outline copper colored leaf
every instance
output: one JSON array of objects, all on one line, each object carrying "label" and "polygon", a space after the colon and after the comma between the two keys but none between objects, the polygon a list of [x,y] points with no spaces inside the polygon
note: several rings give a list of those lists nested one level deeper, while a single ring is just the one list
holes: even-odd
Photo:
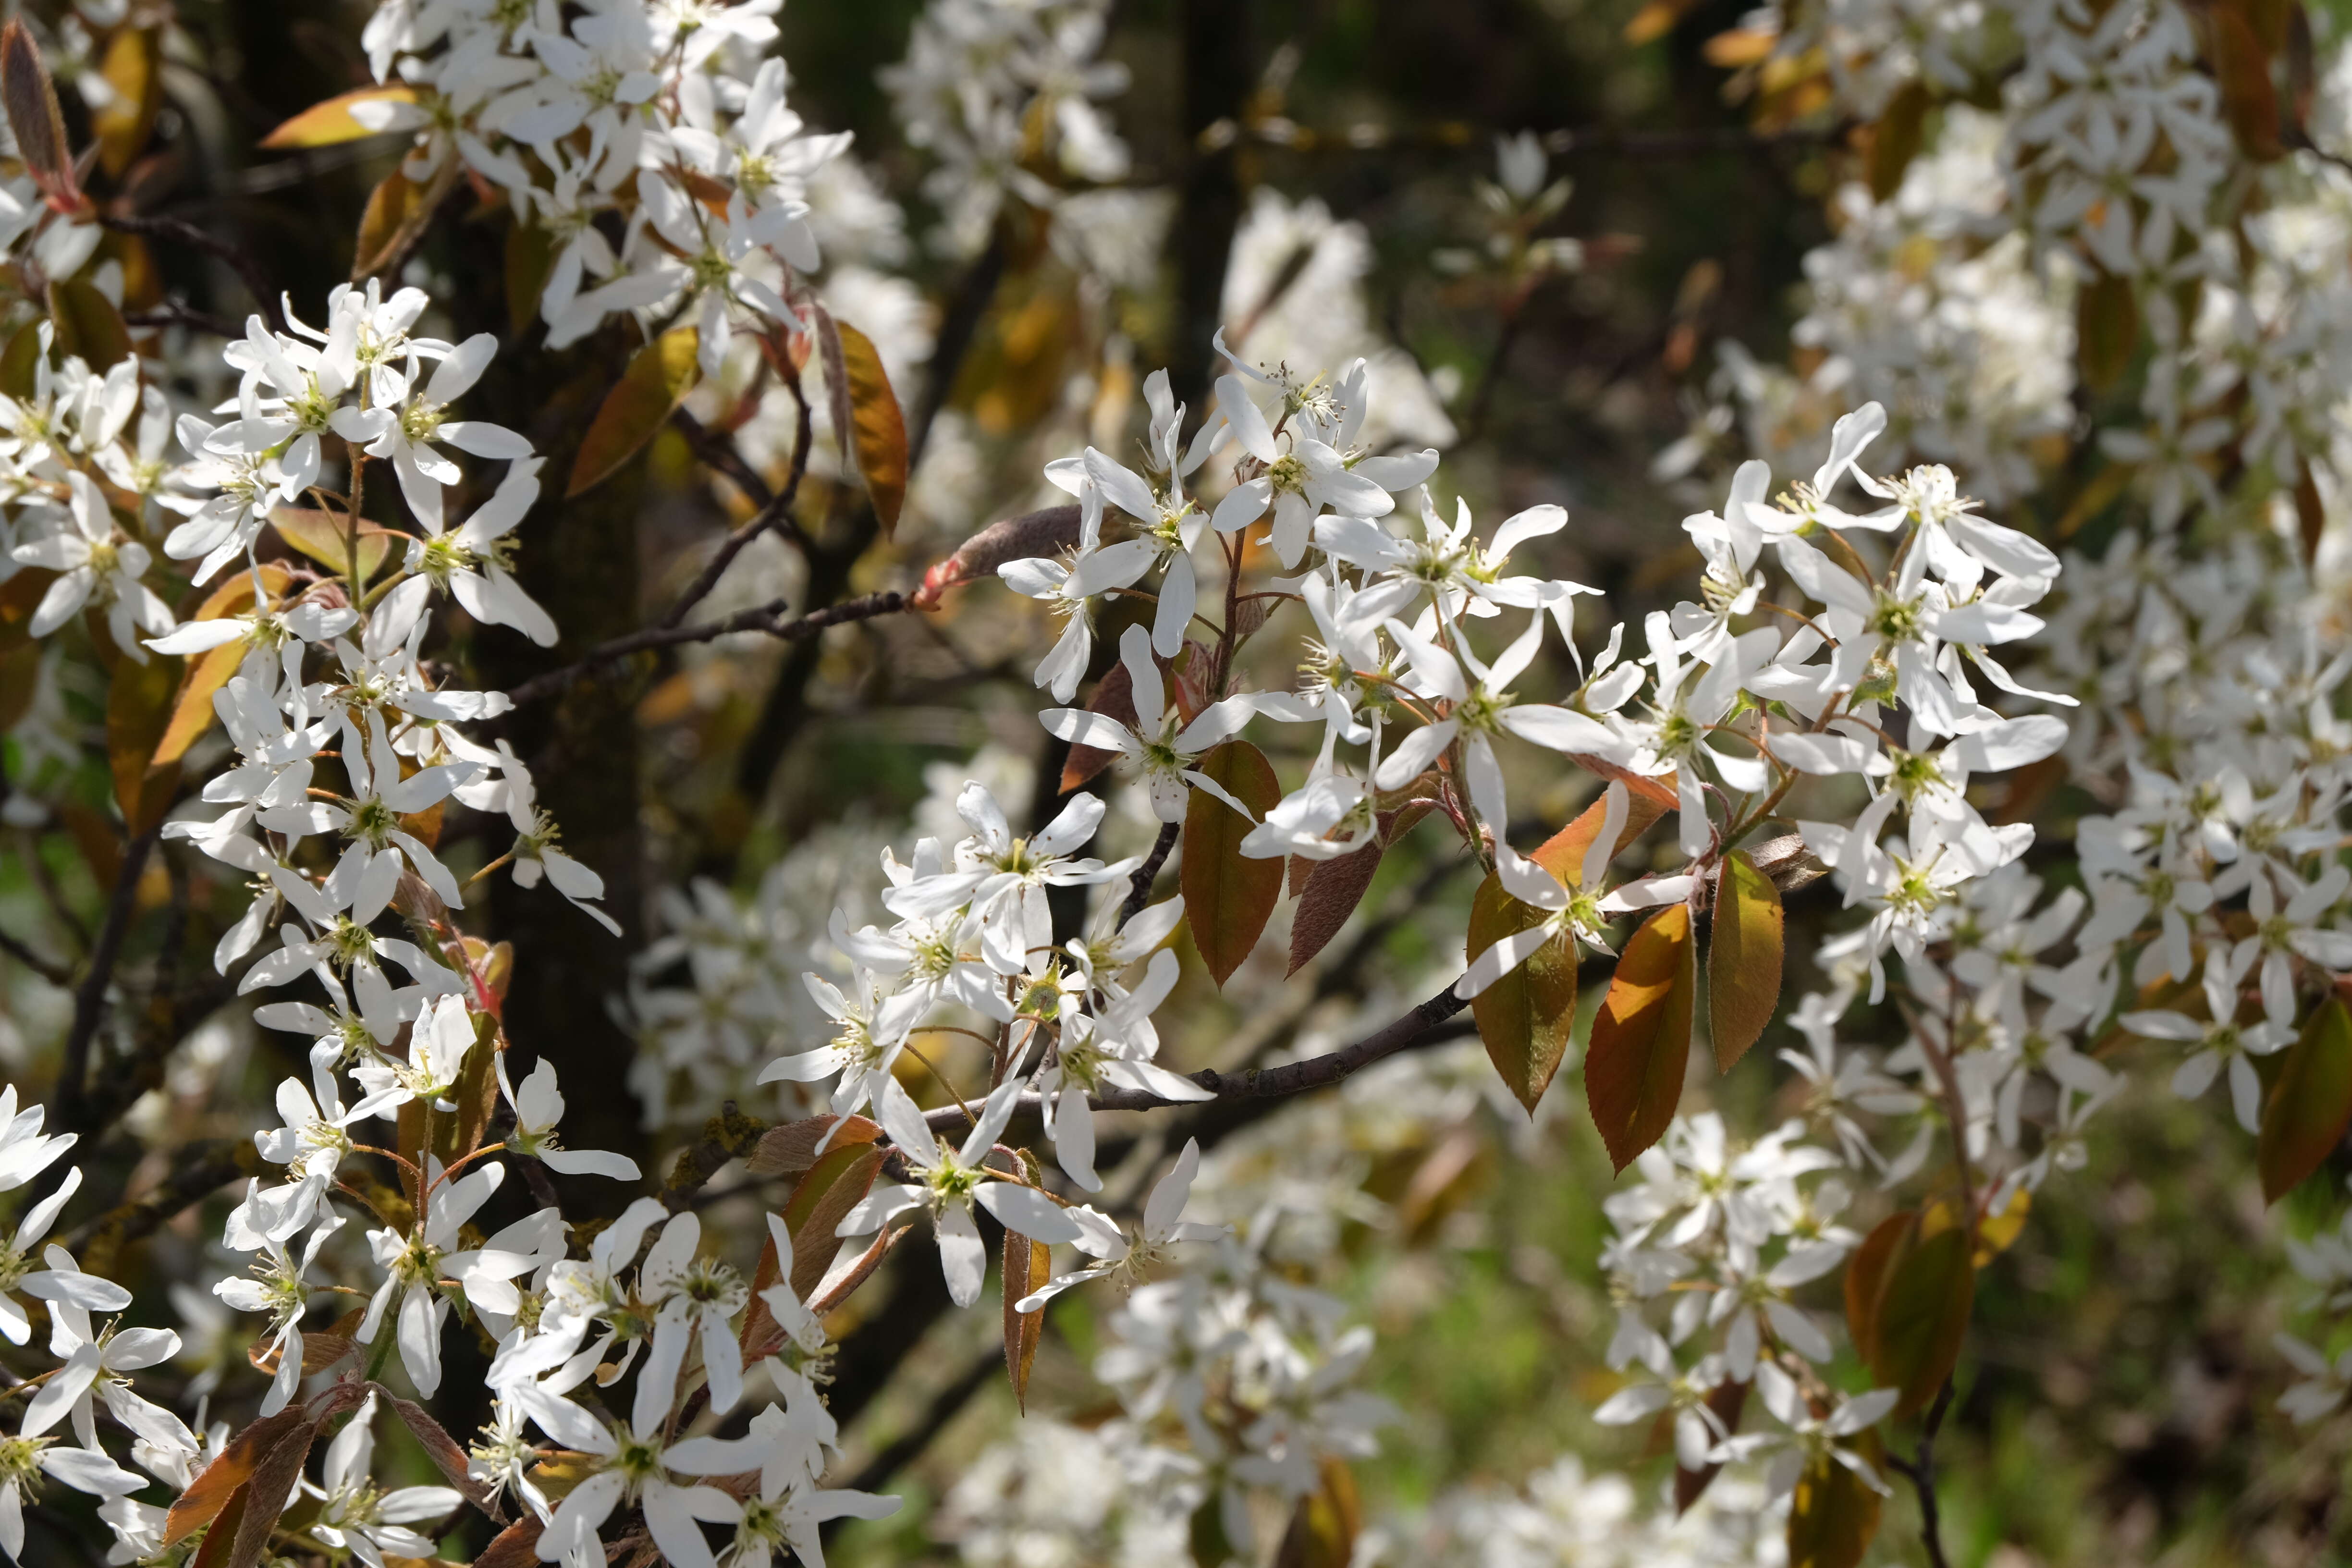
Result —
[{"label": "copper colored leaf", "polygon": [[0,31],[0,99],[26,172],[54,207],[69,212],[82,204],[64,121],[53,81],[33,37],[21,20],[12,19]]},{"label": "copper colored leaf", "polygon": [[363,278],[378,270],[397,248],[413,225],[420,221],[428,192],[396,168],[373,190],[363,211],[354,247],[354,276]]},{"label": "copper colored leaf", "polygon": [[131,350],[130,332],[114,303],[94,284],[79,279],[67,279],[49,283],[47,299],[54,328],[53,347],[61,355],[78,355],[95,370],[103,371],[130,356]]},{"label": "copper colored leaf", "polygon": [[1025,1414],[1025,1390],[1042,1335],[1045,1317],[1044,1311],[1019,1312],[1015,1304],[1047,1282],[1051,1276],[1051,1247],[1008,1228],[1003,1234],[1002,1265],[1003,1346],[1008,1373],[1017,1403]]},{"label": "copper colored leaf", "polygon": [[[349,574],[352,560],[352,543],[342,517],[321,509],[282,506],[273,507],[268,513],[270,526],[288,545],[338,574]],[[362,584],[373,578],[395,549],[405,550],[408,535],[362,520],[359,529],[358,557],[360,579]]]},{"label": "copper colored leaf", "polygon": [[249,1489],[241,1485],[231,1495],[218,1515],[212,1531],[205,1535],[188,1564],[188,1568],[222,1568],[228,1559],[249,1497]]},{"label": "copper colored leaf", "polygon": [[352,116],[352,108],[364,104],[414,104],[416,100],[415,89],[404,84],[396,83],[360,88],[323,100],[279,124],[260,142],[261,148],[272,150],[321,147],[379,134]]},{"label": "copper colored leaf", "polygon": [[1873,1229],[1848,1260],[1843,1284],[1848,1325],[1857,1353],[1866,1364],[1875,1363],[1878,1308],[1885,1292],[1891,1266],[1918,1216],[1906,1210],[1886,1217]]},{"label": "copper colored leaf", "polygon": [[116,664],[109,684],[106,727],[109,761],[127,837],[137,837],[160,822],[177,788],[177,763],[151,767],[171,720],[183,673],[182,659],[151,653],[143,665],[126,657]]},{"label": "copper colored leaf", "polygon": [[837,1255],[841,1243],[834,1232],[842,1220],[867,1194],[883,1163],[883,1152],[870,1144],[839,1144],[817,1161],[796,1187],[783,1215],[793,1243],[793,1266],[790,1282],[794,1294],[805,1300],[819,1283]]},{"label": "copper colored leaf", "polygon": [[575,458],[566,494],[569,500],[595,486],[621,468],[660,429],[698,377],[698,330],[691,325],[673,328],[638,349],[620,380],[606,395]]},{"label": "copper colored leaf", "polygon": [[2274,1203],[2313,1173],[2343,1139],[2352,1121],[2352,1016],[2340,997],[2331,994],[2306,1020],[2294,1044],[2289,1048],[2263,1107],[2256,1152],[2266,1201]]},{"label": "copper colored leaf", "polygon": [[1727,854],[1717,872],[1709,952],[1708,975],[1711,1037],[1719,1069],[1727,1072],[1752,1047],[1770,1021],[1779,999],[1782,976],[1784,913],[1778,888],[1742,851]]},{"label": "copper colored leaf", "polygon": [[1676,1110],[1686,1068],[1696,997],[1696,965],[1688,906],[1675,903],[1654,913],[1625,944],[1607,994],[1594,1020],[1585,1066],[1589,1106],[1616,1170],[1621,1172],[1662,1136]]},{"label": "copper colored leaf", "polygon": [[[1606,818],[1606,800],[1596,799],[1580,816],[1545,842],[1529,857],[1563,882],[1572,887],[1580,884],[1584,856]],[[1621,852],[1658,819],[1666,808],[1666,803],[1629,788],[1626,816],[1612,855]]]},{"label": "copper colored leaf", "polygon": [[1898,1233],[1893,1256],[1887,1258],[1871,1327],[1870,1366],[1880,1386],[1898,1388],[1901,1395],[1894,1413],[1899,1419],[1925,1408],[1953,1373],[1964,1340],[1972,1306],[1975,1277],[1969,1235],[1963,1226],[1929,1234],[1915,1224]]},{"label": "copper colored leaf", "polygon": [[839,455],[845,464],[852,457],[850,443],[855,418],[845,350],[838,321],[820,304],[811,308],[807,317],[815,343],[826,395],[828,414]]},{"label": "copper colored leaf", "polygon": [[471,1503],[495,1521],[504,1517],[488,1489],[471,1475],[467,1453],[424,1407],[378,1386],[381,1394],[448,1482]]},{"label": "copper colored leaf", "polygon": [[818,1144],[827,1143],[826,1150],[873,1143],[880,1135],[880,1126],[864,1116],[852,1115],[835,1131],[835,1123],[843,1120],[827,1113],[774,1126],[763,1133],[745,1165],[749,1173],[761,1176],[801,1173],[809,1170],[819,1158]]},{"label": "copper colored leaf", "polygon": [[[1240,843],[1254,825],[1206,791],[1191,790],[1182,833],[1181,883],[1194,943],[1220,987],[1252,952],[1281,893],[1283,860],[1243,857]],[[1201,757],[1195,766],[1260,816],[1280,800],[1281,790],[1272,765],[1254,745],[1238,741],[1223,742]]]},{"label": "copper colored leaf", "polygon": [[[1087,706],[1088,710],[1104,715],[1131,729],[1138,723],[1133,699],[1131,673],[1123,660],[1113,664],[1101,679]],[[1081,745],[1072,745],[1057,786],[1064,795],[1081,787],[1099,774],[1120,754],[1117,752]]]},{"label": "copper colored leaf", "polygon": [[197,1477],[167,1510],[163,1538],[165,1547],[173,1545],[212,1523],[221,1513],[232,1495],[252,1478],[260,1460],[285,1436],[308,1424],[309,1416],[297,1405],[256,1421],[233,1436],[219,1455]]},{"label": "copper colored leaf", "polygon": [[842,322],[837,327],[851,404],[856,462],[886,538],[894,531],[904,503],[908,479],[909,447],[901,408],[877,352],[869,339],[857,329]]},{"label": "copper colored leaf", "polygon": [[537,1568],[539,1558],[537,1549],[544,1526],[536,1517],[526,1514],[498,1535],[473,1562],[472,1568]]},{"label": "copper colored leaf", "polygon": [[100,165],[110,176],[119,178],[146,144],[162,102],[160,33],[156,28],[122,26],[110,37],[100,65],[100,74],[114,95],[106,104],[92,110],[89,122],[100,145]]},{"label": "copper colored leaf", "polygon": [[[1853,1469],[1824,1453],[1809,1462],[1797,1479],[1787,1531],[1787,1561],[1790,1568],[1857,1568],[1878,1530],[1883,1504],[1882,1495]],[[1880,1447],[1874,1435],[1866,1434],[1855,1447],[1877,1469]]]},{"label": "copper colored leaf", "polygon": [[1360,1527],[1360,1505],[1353,1475],[1342,1459],[1326,1457],[1321,1462],[1318,1489],[1299,1499],[1277,1551],[1274,1568],[1349,1568]]},{"label": "copper colored leaf", "polygon": [[[1565,1055],[1575,1016],[1578,988],[1578,951],[1572,935],[1557,933],[1524,963],[1487,985],[1470,1004],[1480,1037],[1499,1077],[1531,1115]],[[1499,940],[1541,922],[1544,913],[1505,892],[1496,873],[1489,873],[1475,892],[1468,921],[1466,957],[1473,961]]]},{"label": "copper colored leaf", "polygon": [[[213,697],[236,671],[248,649],[242,639],[221,646],[197,657],[185,669],[167,726],[154,752],[152,766],[162,766],[181,760],[190,745],[208,731],[217,717]],[[252,604],[255,573],[239,573],[212,594],[191,618],[198,621],[226,618],[242,612]],[[283,566],[265,563],[258,573],[262,586],[273,605],[287,585],[289,578]]]}]

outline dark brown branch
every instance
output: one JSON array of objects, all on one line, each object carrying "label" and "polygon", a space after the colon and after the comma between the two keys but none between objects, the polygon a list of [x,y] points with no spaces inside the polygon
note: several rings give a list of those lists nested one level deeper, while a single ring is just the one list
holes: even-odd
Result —
[{"label": "dark brown branch", "polygon": [[52,963],[42,958],[27,945],[0,930],[0,953],[6,954],[52,985],[63,988],[70,986],[71,972],[68,966]]},{"label": "dark brown branch", "polygon": [[808,544],[791,514],[804,476],[813,438],[811,408],[796,385],[787,383],[799,407],[793,453],[787,479],[781,492],[772,492],[728,442],[709,432],[681,407],[672,418],[703,462],[725,476],[754,501],[758,510],[722,542],[694,581],[656,624],[663,630],[678,626],[691,609],[715,588],[738,553],[770,528],[789,533],[804,550]]},{"label": "dark brown branch", "polygon": [[262,1173],[266,1169],[250,1137],[213,1141],[188,1146],[174,1152],[171,1174],[143,1196],[122,1204],[82,1224],[64,1238],[65,1247],[79,1258],[84,1268],[110,1278],[122,1247],[153,1232],[183,1211],[235,1181]]},{"label": "dark brown branch", "polygon": [[192,307],[177,300],[167,300],[151,310],[126,312],[122,318],[125,325],[133,329],[157,329],[183,325],[211,334],[231,339],[243,337],[244,327],[226,318]]},{"label": "dark brown branch", "polygon": [[1181,823],[1171,822],[1162,825],[1150,852],[1131,877],[1129,893],[1120,910],[1118,924],[1122,927],[1138,916],[1149,903],[1155,881],[1175,847],[1181,829]]},{"label": "dark brown branch", "polygon": [[1934,1466],[1933,1447],[1936,1436],[1954,1397],[1954,1384],[1948,1379],[1925,1415],[1916,1459],[1907,1459],[1891,1453],[1886,1456],[1888,1464],[1909,1479],[1917,1497],[1921,1516],[1922,1537],[1930,1568],[1949,1568],[1940,1537],[1940,1516]]},{"label": "dark brown branch", "polygon": [[508,694],[517,706],[558,693],[588,672],[639,652],[708,641],[736,634],[761,633],[789,642],[802,641],[831,626],[900,613],[908,607],[904,595],[889,590],[845,601],[793,619],[783,619],[787,601],[778,600],[713,621],[692,626],[650,628],[604,643],[576,663],[540,675],[516,687]]},{"label": "dark brown branch", "polygon": [[100,226],[127,234],[168,240],[203,251],[231,267],[252,297],[266,324],[273,331],[282,330],[285,324],[276,293],[255,258],[235,242],[217,237],[184,219],[159,216],[100,215]]},{"label": "dark brown branch", "polygon": [[90,952],[88,968],[76,993],[73,1019],[62,1050],[56,1093],[59,1126],[81,1131],[89,1053],[104,1010],[105,1000],[135,908],[137,889],[148,858],[160,837],[160,826],[131,840],[125,847],[105,918]]},{"label": "dark brown branch", "polygon": [[[1205,1068],[1187,1076],[1221,1100],[1271,1100],[1334,1085],[1361,1069],[1403,1050],[1453,1037],[1453,1032],[1436,1034],[1439,1027],[1467,1005],[1451,984],[1384,1027],[1341,1049],[1300,1061],[1233,1074]],[[1114,1089],[1091,1097],[1090,1105],[1101,1110],[1144,1110],[1195,1102],[1174,1100],[1143,1091]],[[967,1112],[959,1105],[926,1111],[926,1119],[934,1129],[950,1129],[965,1124]],[[1023,1095],[1021,1110],[1033,1114],[1042,1109],[1038,1096]]]}]

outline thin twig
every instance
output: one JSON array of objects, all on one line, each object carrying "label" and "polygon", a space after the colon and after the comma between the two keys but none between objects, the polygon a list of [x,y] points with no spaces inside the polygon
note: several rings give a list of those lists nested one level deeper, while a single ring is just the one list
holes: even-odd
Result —
[{"label": "thin twig", "polygon": [[758,536],[772,528],[790,533],[803,549],[809,544],[790,514],[806,470],[812,435],[812,411],[796,386],[788,382],[799,407],[792,467],[782,490],[772,494],[728,443],[712,435],[682,408],[672,416],[703,461],[723,473],[758,504],[754,515],[725,538],[694,581],[656,624],[663,630],[679,626],[690,610],[715,588],[736,556]]},{"label": "thin twig", "polygon": [[1162,824],[1150,853],[1131,876],[1129,892],[1119,912],[1119,925],[1123,927],[1138,916],[1149,903],[1156,879],[1176,845],[1182,826],[1178,821]]},{"label": "thin twig", "polygon": [[[236,243],[214,235],[185,219],[162,216],[101,215],[99,220],[102,226],[127,234],[169,240],[196,248],[226,263],[235,271],[256,304],[267,325],[273,331],[283,330],[284,322],[275,289],[253,256]],[[242,336],[234,331],[226,335]]]},{"label": "thin twig", "polygon": [[1949,1568],[1940,1538],[1940,1516],[1934,1468],[1933,1445],[1941,1423],[1954,1397],[1954,1384],[1948,1378],[1925,1416],[1916,1458],[1907,1460],[1898,1455],[1887,1455],[1889,1465],[1912,1481],[1921,1512],[1923,1540],[1930,1568]]},{"label": "thin twig", "polygon": [[158,329],[182,325],[221,337],[234,339],[244,336],[244,327],[227,318],[196,309],[173,298],[148,310],[125,312],[122,319],[126,326],[134,329]]},{"label": "thin twig", "polygon": [[649,628],[603,643],[578,662],[536,677],[513,688],[509,694],[516,706],[560,692],[587,672],[639,652],[708,641],[741,633],[761,633],[789,642],[803,640],[831,626],[897,614],[908,608],[905,595],[889,590],[837,604],[794,619],[782,618],[788,603],[781,599],[716,620],[686,626]]},{"label": "thin twig", "polygon": [[[1220,1100],[1275,1100],[1332,1085],[1388,1057],[1440,1037],[1434,1032],[1467,1005],[1451,984],[1386,1026],[1341,1049],[1307,1059],[1232,1075],[1207,1068],[1188,1076]],[[1105,1110],[1146,1110],[1184,1103],[1145,1091],[1111,1089],[1089,1098],[1092,1107]],[[952,1128],[967,1119],[964,1108],[954,1104],[924,1113],[933,1128]],[[1042,1098],[1033,1093],[1021,1096],[1020,1110],[1034,1112],[1042,1110]]]},{"label": "thin twig", "polygon": [[136,891],[148,858],[160,837],[160,825],[126,844],[106,916],[90,953],[88,969],[76,993],[73,1020],[62,1051],[56,1097],[60,1127],[79,1131],[90,1049],[102,1015],[106,994],[135,908]]},{"label": "thin twig", "polygon": [[28,946],[4,931],[0,931],[0,952],[14,959],[55,987],[65,988],[71,984],[71,972],[68,966],[52,963],[42,958]]}]

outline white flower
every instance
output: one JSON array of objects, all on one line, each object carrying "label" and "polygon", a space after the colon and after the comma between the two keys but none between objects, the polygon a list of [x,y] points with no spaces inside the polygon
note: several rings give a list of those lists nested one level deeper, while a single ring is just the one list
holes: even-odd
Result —
[{"label": "white flower", "polygon": [[140,626],[155,634],[170,633],[176,622],[167,605],[141,581],[152,562],[146,546],[120,535],[111,510],[89,476],[75,470],[68,475],[68,504],[53,532],[14,549],[13,559],[20,564],[45,568],[59,574],[44,594],[27,627],[34,637],[46,637],[93,600],[108,606],[108,629],[118,649],[142,665],[148,658],[136,635]]},{"label": "white flower", "polygon": [[1104,714],[1071,708],[1050,709],[1040,717],[1049,732],[1074,744],[1115,752],[1139,764],[1155,816],[1165,824],[1183,821],[1189,798],[1187,784],[1206,791],[1248,820],[1255,815],[1220,784],[1191,765],[1200,755],[1238,732],[1260,710],[1263,700],[1247,695],[1231,695],[1209,705],[1187,722],[1180,710],[1164,703],[1164,679],[1154,659],[1152,639],[1140,626],[1131,626],[1122,634],[1121,656],[1129,676],[1137,721],[1132,730]]},{"label": "white flower", "polygon": [[524,1156],[539,1159],[551,1170],[566,1174],[598,1174],[623,1181],[636,1181],[641,1173],[635,1162],[624,1155],[600,1151],[574,1151],[560,1146],[555,1130],[564,1112],[565,1103],[551,1060],[542,1056],[517,1091],[508,1081],[503,1051],[497,1058],[497,1070],[503,1093],[515,1112],[516,1125],[508,1145]]},{"label": "white flower", "polygon": [[931,1132],[911,1099],[894,1079],[884,1083],[877,1105],[877,1117],[904,1160],[920,1178],[919,1183],[877,1186],[841,1221],[836,1234],[848,1238],[872,1234],[910,1209],[924,1208],[931,1215],[938,1235],[943,1272],[954,1304],[967,1307],[979,1297],[986,1268],[986,1251],[971,1211],[976,1200],[1009,1228],[1047,1245],[1074,1242],[1082,1232],[1066,1212],[1036,1189],[1020,1184],[983,1163],[1015,1107],[1022,1083],[1010,1078],[988,1100],[961,1144],[951,1148]]},{"label": "white flower", "polygon": [[1045,1285],[1015,1302],[1016,1310],[1025,1313],[1037,1311],[1060,1292],[1100,1278],[1117,1276],[1131,1281],[1165,1257],[1175,1244],[1213,1240],[1225,1234],[1227,1227],[1181,1218],[1201,1157],[1197,1139],[1189,1139],[1177,1160],[1147,1197],[1140,1222],[1131,1235],[1108,1217],[1088,1205],[1067,1211],[1082,1231],[1073,1244],[1080,1252],[1099,1260],[1090,1267],[1052,1278]]}]

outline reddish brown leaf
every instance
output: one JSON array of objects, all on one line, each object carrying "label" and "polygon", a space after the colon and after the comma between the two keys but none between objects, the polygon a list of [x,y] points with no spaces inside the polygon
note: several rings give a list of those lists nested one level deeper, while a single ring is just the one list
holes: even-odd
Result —
[{"label": "reddish brown leaf", "polygon": [[0,31],[0,96],[25,169],[55,209],[73,213],[83,206],[60,105],[49,73],[34,39],[20,19],[11,19]]},{"label": "reddish brown leaf", "polygon": [[427,1411],[418,1405],[375,1385],[451,1486],[493,1521],[504,1522],[504,1515],[487,1488],[471,1475],[466,1452]]},{"label": "reddish brown leaf", "polygon": [[[1239,847],[1253,825],[1206,791],[1192,790],[1183,827],[1181,883],[1194,942],[1216,983],[1222,986],[1255,947],[1279,897],[1283,874],[1282,859],[1244,858]],[[1223,742],[1199,759],[1197,768],[1260,816],[1279,801],[1282,793],[1272,765],[1255,746],[1239,741]]]},{"label": "reddish brown leaf", "polygon": [[825,1143],[827,1152],[835,1148],[874,1143],[880,1136],[880,1126],[864,1116],[851,1115],[836,1132],[834,1125],[842,1120],[827,1113],[769,1128],[745,1163],[748,1173],[763,1176],[807,1172],[819,1158],[818,1146]]},{"label": "reddish brown leaf", "polygon": [[[1915,1216],[1906,1216],[1885,1251],[1854,1262],[1875,1269],[1875,1305],[1865,1303],[1869,1364],[1879,1385],[1901,1390],[1894,1414],[1900,1419],[1925,1408],[1953,1373],[1964,1340],[1973,1300],[1974,1276],[1969,1237],[1965,1227],[1952,1225],[1932,1232]],[[1869,1240],[1877,1245],[1887,1227],[1884,1225]],[[1868,1293],[1873,1281],[1866,1277],[1860,1289]],[[1854,1301],[1849,1295],[1850,1321]]]},{"label": "reddish brown leaf", "polygon": [[539,1562],[537,1545],[544,1527],[535,1516],[526,1515],[501,1531],[474,1561],[471,1568],[536,1568]]},{"label": "reddish brown leaf", "polygon": [[1601,1009],[1594,1021],[1585,1065],[1589,1107],[1616,1169],[1620,1173],[1663,1135],[1677,1107],[1687,1061],[1696,995],[1696,967],[1688,906],[1677,903],[1660,910],[1628,940]]},{"label": "reddish brown leaf", "polygon": [[58,354],[79,356],[95,370],[103,371],[129,357],[132,351],[130,331],[115,304],[94,284],[78,278],[52,281],[47,288],[47,301],[54,329],[53,344]]},{"label": "reddish brown leaf", "polygon": [[[1720,1420],[1726,1432],[1738,1432],[1750,1385],[1747,1383],[1725,1381],[1709,1392],[1706,1403],[1708,1409]],[[1708,1464],[1695,1471],[1683,1468],[1678,1464],[1675,1471],[1675,1492],[1677,1515],[1685,1511],[1702,1496],[1723,1468],[1718,1464]]]},{"label": "reddish brown leaf", "polygon": [[949,589],[980,578],[994,575],[1000,566],[1014,560],[1052,555],[1078,543],[1082,510],[1073,502],[1003,519],[979,531],[948,557],[929,568],[910,602],[918,610],[936,609]]},{"label": "reddish brown leaf", "polygon": [[254,1422],[232,1436],[227,1445],[168,1509],[162,1544],[171,1547],[215,1521],[232,1496],[250,1479],[260,1458],[285,1436],[308,1421],[302,1410],[296,1406]]},{"label": "reddish brown leaf", "polygon": [[[1114,663],[1098,682],[1087,706],[1088,710],[1104,715],[1133,730],[1139,719],[1133,700],[1132,674],[1123,660]],[[1070,749],[1058,784],[1063,795],[1079,788],[1097,777],[1119,755],[1118,752],[1075,744]]]},{"label": "reddish brown leaf", "polygon": [[870,1144],[840,1144],[827,1152],[799,1183],[783,1214],[793,1245],[793,1267],[790,1282],[794,1294],[805,1300],[831,1266],[842,1244],[834,1232],[843,1218],[868,1194],[884,1160],[883,1152]]}]

